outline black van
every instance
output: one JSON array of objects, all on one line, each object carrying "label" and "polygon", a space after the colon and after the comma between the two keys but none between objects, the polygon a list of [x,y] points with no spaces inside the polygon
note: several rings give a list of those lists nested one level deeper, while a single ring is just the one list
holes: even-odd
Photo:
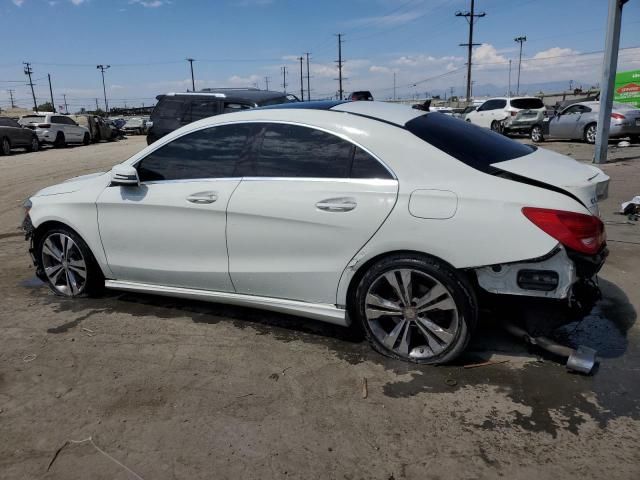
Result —
[{"label": "black van", "polygon": [[211,116],[258,107],[298,101],[297,96],[281,92],[261,90],[253,88],[228,88],[212,89],[208,88],[193,93],[171,93],[156,96],[158,102],[151,115],[152,126],[147,135],[147,143],[150,144],[167,134],[189,123]]}]

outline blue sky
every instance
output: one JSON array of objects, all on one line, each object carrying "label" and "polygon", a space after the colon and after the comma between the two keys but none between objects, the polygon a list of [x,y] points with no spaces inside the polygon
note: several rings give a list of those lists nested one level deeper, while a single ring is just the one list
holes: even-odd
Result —
[{"label": "blue sky", "polygon": [[[393,96],[393,73],[396,72],[398,96],[443,92],[454,86],[454,94],[463,94],[466,51],[457,44],[467,42],[467,23],[453,13],[469,8],[469,0],[329,0],[321,1],[289,0],[0,0],[0,46],[0,107],[9,106],[8,88],[13,88],[20,107],[32,104],[21,62],[32,61],[38,102],[48,100],[47,73],[51,73],[57,105],[65,92],[72,109],[94,105],[96,96],[102,105],[102,86],[97,64],[111,64],[106,74],[109,105],[149,105],[158,93],[187,90],[191,82],[186,57],[194,57],[197,86],[264,86],[267,75],[271,89],[282,89],[281,66],[289,69],[288,90],[299,94],[299,65],[295,59],[304,52],[311,52],[312,97],[333,96],[337,90],[336,73],[337,44],[336,33],[344,33],[345,91],[368,89],[381,99]],[[519,49],[513,37],[527,35],[523,56],[522,84],[572,80],[586,87],[599,81],[602,55],[591,52],[603,50],[607,7],[606,0],[476,0],[476,9],[488,15],[477,22],[474,41],[483,44],[475,50],[474,84],[484,84],[507,85],[509,59],[513,59],[513,82]],[[640,68],[640,47],[640,34],[640,1],[632,0],[624,8],[619,70]]]}]

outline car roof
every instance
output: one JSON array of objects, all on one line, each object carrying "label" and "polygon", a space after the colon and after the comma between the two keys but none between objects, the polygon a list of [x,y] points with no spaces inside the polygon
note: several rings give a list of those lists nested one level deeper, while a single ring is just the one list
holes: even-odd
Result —
[{"label": "car roof", "polygon": [[195,92],[171,92],[164,95],[159,95],[155,97],[159,100],[165,96],[186,97],[199,97],[204,98],[215,97],[231,101],[248,101],[256,103],[286,97],[287,94],[283,92],[253,89],[216,88],[216,89],[212,88]]},{"label": "car roof", "polygon": [[296,102],[262,107],[255,110],[281,110],[291,109],[302,110],[306,109],[311,110],[326,110],[334,112],[340,112],[353,114],[393,124],[399,126],[403,126],[412,119],[425,114],[425,112],[420,110],[414,109],[407,105],[398,104],[376,101],[360,102],[362,101],[318,101]]}]

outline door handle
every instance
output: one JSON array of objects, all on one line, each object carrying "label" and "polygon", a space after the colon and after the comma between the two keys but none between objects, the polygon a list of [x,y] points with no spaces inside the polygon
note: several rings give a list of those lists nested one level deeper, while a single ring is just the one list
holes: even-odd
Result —
[{"label": "door handle", "polygon": [[322,200],[316,203],[316,207],[320,210],[331,212],[346,212],[356,209],[357,203],[355,199],[351,197],[341,197],[339,198],[333,198]]},{"label": "door handle", "polygon": [[187,197],[186,200],[192,203],[199,204],[207,204],[214,203],[218,199],[217,192],[205,191],[207,192],[201,192],[195,193]]}]

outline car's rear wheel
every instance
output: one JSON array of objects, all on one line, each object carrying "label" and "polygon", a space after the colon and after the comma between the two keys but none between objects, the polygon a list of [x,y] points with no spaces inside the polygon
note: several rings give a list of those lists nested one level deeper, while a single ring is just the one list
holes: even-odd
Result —
[{"label": "car's rear wheel", "polygon": [[89,145],[91,141],[89,133],[85,133],[83,137],[83,142],[82,142],[85,146]]},{"label": "car's rear wheel", "polygon": [[455,359],[467,346],[477,318],[477,303],[472,290],[465,278],[445,263],[430,257],[406,254],[390,256],[376,263],[364,274],[355,292],[354,306],[367,338],[375,349],[386,356],[422,364],[442,364]]},{"label": "car's rear wheel", "polygon": [[636,144],[640,144],[640,135],[632,135],[630,138],[630,142]]},{"label": "car's rear wheel", "polygon": [[497,133],[502,133],[503,130],[501,122],[494,120],[491,124],[491,130]]},{"label": "car's rear wheel", "polygon": [[585,142],[590,144],[594,144],[596,140],[597,128],[596,124],[595,123],[587,126],[584,131],[583,138]]},{"label": "car's rear wheel", "polygon": [[66,140],[64,135],[62,132],[58,132],[55,139],[54,143],[54,147],[57,148],[62,148],[66,147]]},{"label": "car's rear wheel", "polygon": [[55,294],[70,297],[75,297],[85,295],[93,295],[99,293],[104,286],[104,278],[96,261],[86,243],[71,229],[60,226],[48,230],[38,238],[36,248],[37,259],[41,270],[45,277],[48,285]]},{"label": "car's rear wheel", "polygon": [[27,148],[29,152],[35,152],[39,150],[40,145],[39,141],[37,137],[32,137],[30,144]]},{"label": "car's rear wheel", "polygon": [[537,143],[542,142],[544,141],[544,137],[542,128],[540,125],[536,125],[534,126],[533,126],[530,132],[530,137],[533,142]]},{"label": "car's rear wheel", "polygon": [[10,155],[11,151],[11,145],[9,139],[5,137],[3,137],[0,146],[0,153],[3,155]]}]

